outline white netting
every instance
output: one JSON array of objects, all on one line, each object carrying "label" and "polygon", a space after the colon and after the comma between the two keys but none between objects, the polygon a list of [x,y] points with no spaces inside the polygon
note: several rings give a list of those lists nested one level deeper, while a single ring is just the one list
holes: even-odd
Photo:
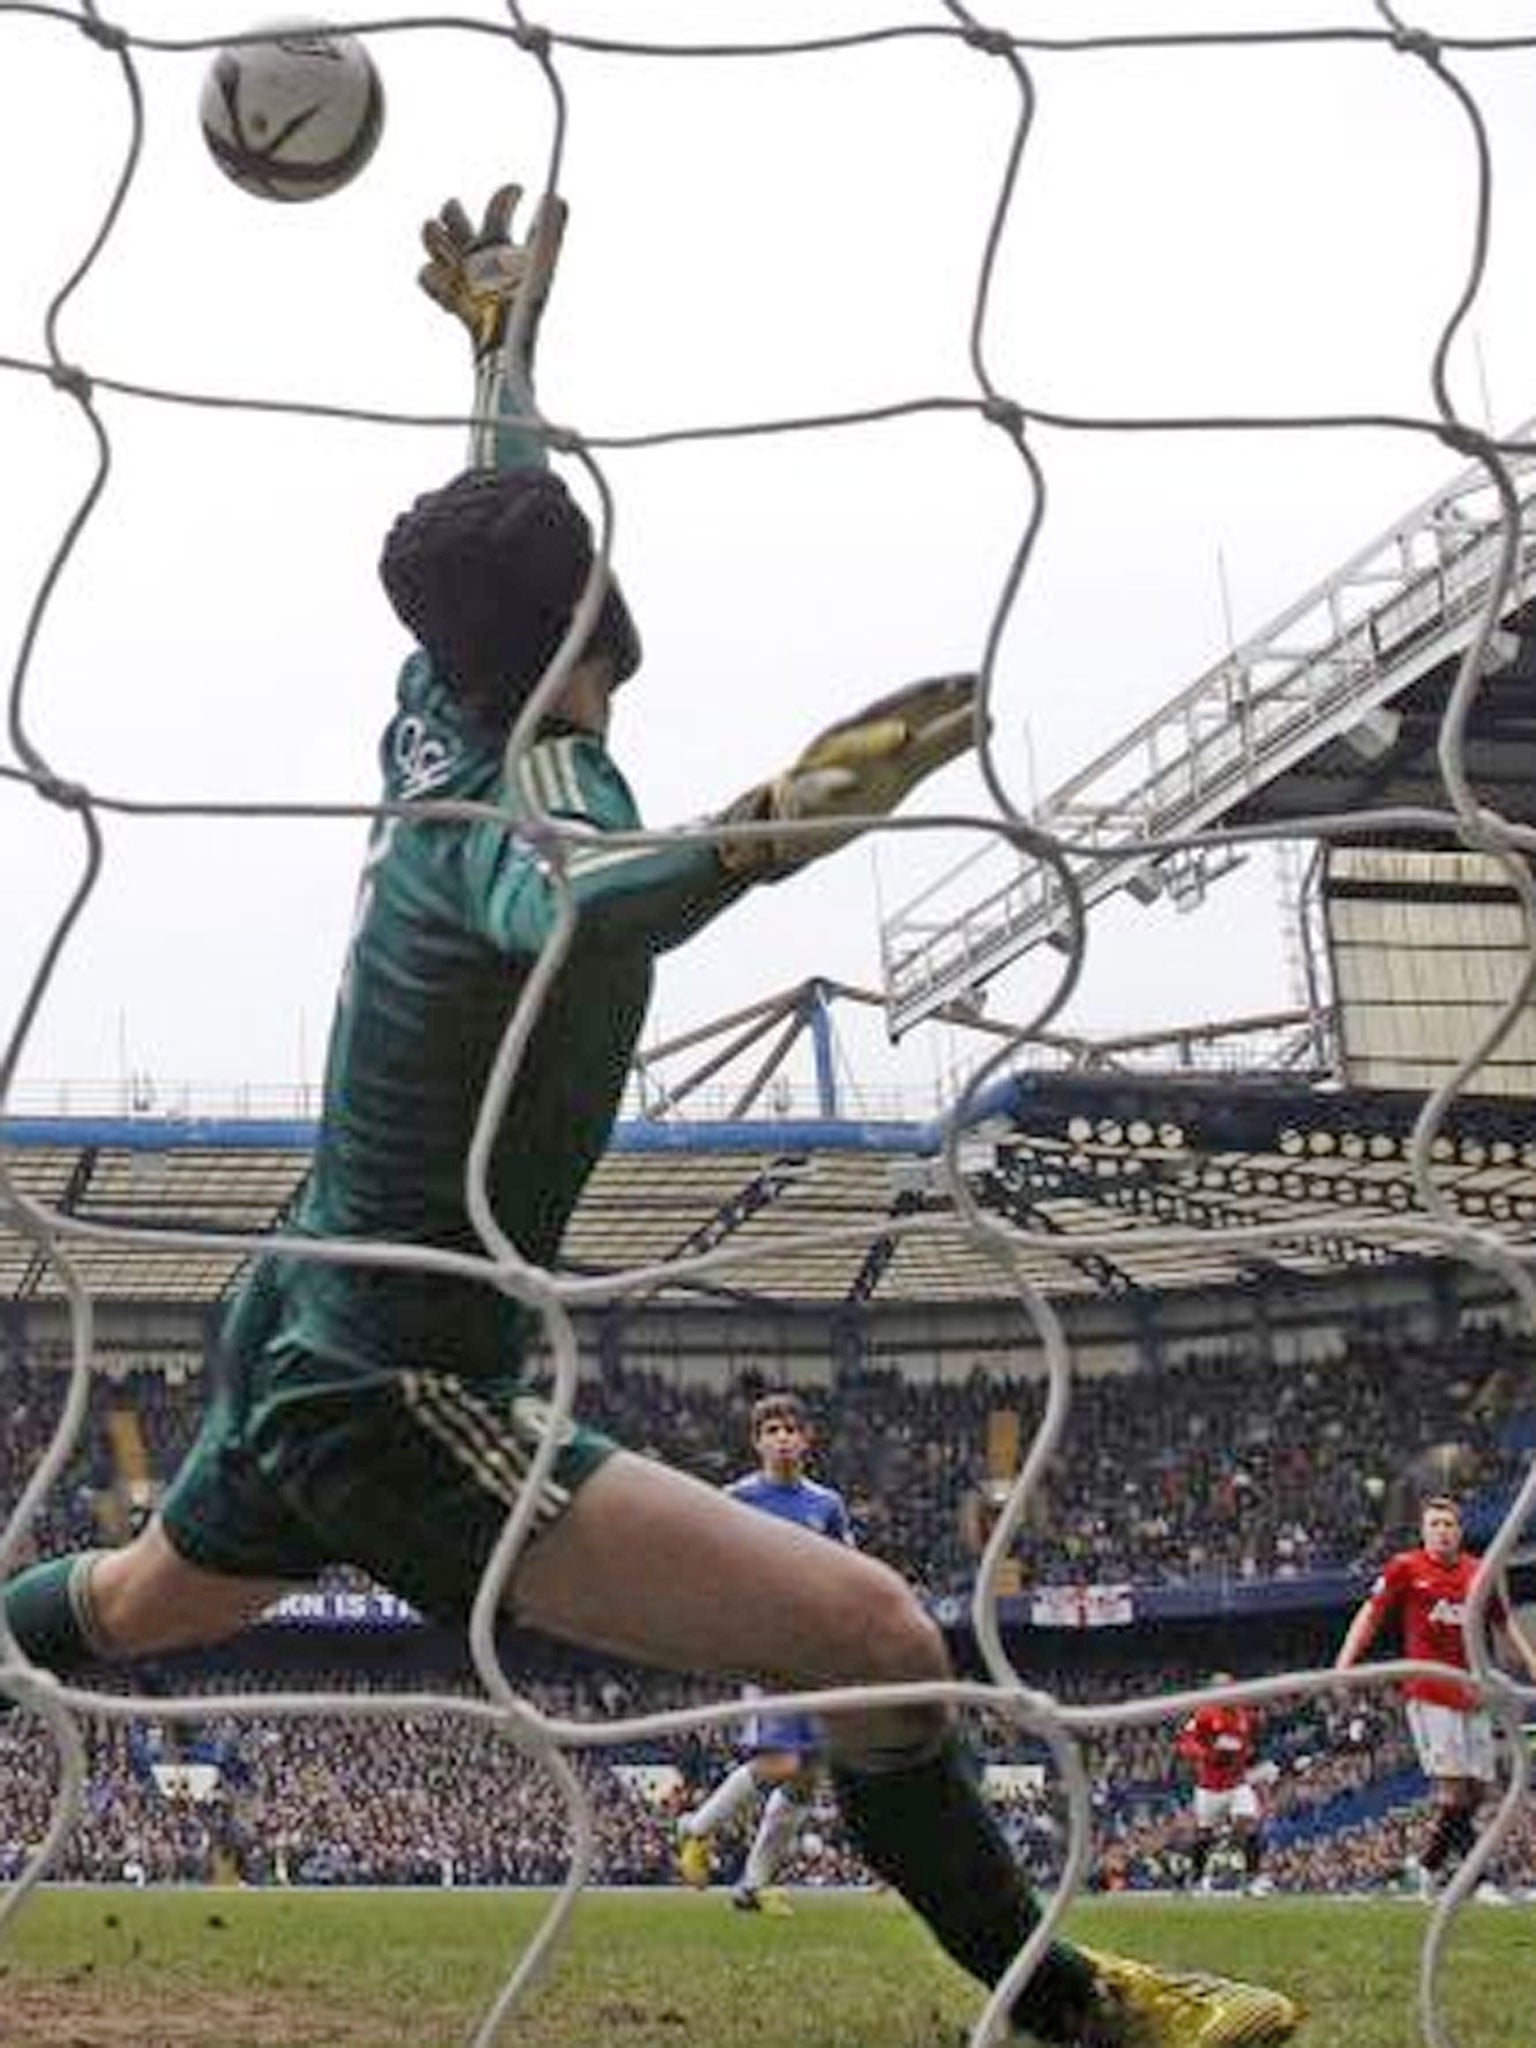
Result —
[{"label": "white netting", "polygon": [[[921,417],[993,438],[1016,467],[1017,501],[994,607],[978,624],[986,689],[1045,528],[1050,465],[1035,445],[1053,437],[1159,435],[1173,456],[1195,435],[1417,438],[1484,467],[1502,508],[1500,565],[1453,690],[1438,749],[1445,798],[1437,809],[1294,820],[1284,834],[1298,841],[1369,829],[1439,831],[1499,862],[1536,935],[1536,898],[1527,864],[1535,835],[1484,808],[1465,771],[1465,739],[1493,634],[1513,585],[1522,527],[1512,463],[1536,448],[1501,440],[1465,420],[1452,393],[1451,360],[1480,304],[1494,223],[1495,167],[1480,99],[1497,67],[1536,52],[1536,31],[1469,30],[1458,7],[1432,28],[1379,3],[1328,24],[1232,27],[1229,9],[1171,9],[1185,25],[1142,32],[1037,33],[1037,24],[934,3],[907,19],[782,40],[721,32],[707,44],[637,32],[623,39],[532,23],[516,5],[481,16],[420,15],[335,25],[369,34],[384,66],[395,38],[408,53],[427,29],[477,63],[491,41],[522,89],[542,94],[553,139],[541,182],[559,191],[567,148],[583,146],[581,94],[568,91],[567,68],[601,58],[584,83],[640,81],[658,65],[853,65],[912,42],[934,63],[935,97],[963,65],[984,70],[1008,125],[969,288],[969,382],[966,388],[713,425],[674,423],[649,432],[553,430],[558,447],[585,467],[601,507],[606,548],[616,500],[601,463],[681,444],[845,432]],[[994,345],[1005,318],[994,293],[1000,248],[1027,198],[1039,65],[1075,65],[1104,77],[1132,54],[1205,67],[1259,65],[1303,47],[1412,78],[1417,118],[1456,125],[1465,198],[1458,246],[1437,252],[1440,315],[1425,350],[1429,407],[1288,414],[1075,415],[1030,404],[1028,345]],[[110,336],[81,357],[69,347],[72,314],[124,224],[146,140],[142,78],[150,66],[177,70],[190,105],[205,55],[229,37],[227,20],[198,35],[158,35],[84,6],[4,5],[5,35],[83,40],[125,119],[120,178],[92,224],[72,223],[41,318],[42,354],[0,356],[0,368],[53,394],[89,425],[95,468],[61,515],[17,643],[7,704],[11,760],[0,772],[60,814],[80,836],[76,881],[41,944],[0,1061],[2,1107],[54,980],[106,871],[103,819],[118,815],[198,822],[246,815],[274,821],[376,815],[360,804],[165,801],[108,786],[84,787],[45,742],[48,720],[31,682],[44,629],[91,586],[73,560],[88,530],[112,517],[110,403],[125,420],[163,408],[293,416],[400,432],[471,423],[324,398],[166,387],[116,372]],[[991,1708],[1037,1736],[1052,1753],[1071,1818],[1071,1852],[1042,1924],[976,2023],[974,2044],[996,2038],[1006,2007],[1086,1876],[1091,1810],[1079,1738],[1184,1712],[1196,1695],[1164,1695],[1112,1707],[1067,1707],[1032,1691],[1008,1659],[998,1625],[997,1578],[1034,1486],[1062,1436],[1070,1395],[1068,1343],[1053,1306],[1020,1271],[1020,1252],[1053,1245],[977,1208],[955,1156],[969,1101],[1018,1049],[1007,1044],[953,1107],[946,1163],[954,1216],[896,1219],[889,1233],[962,1232],[1010,1276],[1049,1367],[1048,1408],[979,1570],[973,1617],[990,1682],[904,1689],[904,1695]],[[484,1577],[470,1638],[486,1701],[411,1695],[292,1695],[220,1700],[220,1712],[244,1716],[453,1714],[499,1728],[551,1773],[570,1806],[570,1879],[473,2036],[486,2044],[559,1939],[591,1863],[590,1807],[567,1753],[739,1718],[740,1702],[595,1726],[543,1716],[519,1700],[495,1659],[494,1616],[557,1444],[551,1433]],[[569,913],[507,1030],[468,1163],[469,1204],[484,1249],[477,1258],[398,1247],[293,1243],[292,1256],[456,1272],[504,1289],[540,1313],[553,1362],[557,1410],[569,1411],[578,1372],[571,1311],[667,1279],[728,1276],[738,1255],[729,1243],[667,1268],[584,1282],[528,1268],[500,1230],[484,1194],[487,1149],[541,999],[572,935]],[[32,1200],[0,1149],[0,1206],[63,1281],[74,1340],[70,1391],[50,1450],[11,1512],[0,1551],[1,1574],[70,1455],[86,1411],[93,1352],[93,1303],[71,1265],[71,1245],[88,1237],[164,1247],[164,1235],[93,1226]],[[1353,1236],[1388,1247],[1409,1236],[1497,1274],[1536,1326],[1536,1282],[1498,1234],[1459,1218],[1436,1185],[1431,1146],[1449,1105],[1510,1028],[1536,987],[1536,942],[1529,967],[1496,1027],[1419,1116],[1411,1155],[1423,1216],[1350,1220]],[[70,1688],[24,1662],[7,1630],[0,1638],[6,1688],[52,1730],[63,1766],[51,1831],[0,1911],[6,1921],[47,1868],[77,1813],[86,1770],[80,1716],[132,1717],[144,1702]],[[1058,982],[1021,1039],[1044,1030],[1074,992],[1086,948],[1072,845],[1032,831],[988,744],[981,761],[993,808],[985,817],[899,820],[890,830],[970,829],[1006,840],[1052,864],[1072,917]],[[1490,1592],[1536,1502],[1534,1470],[1488,1552],[1466,1625],[1475,1684],[1511,1738],[1530,1695],[1489,1666],[1482,1622]],[[1511,1779],[1497,1815],[1430,1924],[1423,1948],[1422,2021],[1427,2039],[1446,2043],[1434,1980],[1450,1917],[1499,1846],[1526,1791],[1526,1749],[1511,1740]],[[1337,1681],[1319,1670],[1230,1687],[1234,1700],[1323,1691]],[[1136,843],[1138,856],[1278,836],[1257,829]],[[912,290],[931,299],[948,267],[946,251],[915,251]],[[1259,1248],[1288,1234],[1282,1222],[1226,1232],[1224,1242]],[[616,317],[666,323],[659,251],[653,299]],[[815,319],[788,277],[775,304],[786,323]],[[303,308],[305,318],[345,318],[348,279],[334,277],[335,305]],[[156,1698],[157,1717],[193,1720],[205,1701]],[[783,1702],[819,1709],[886,1694],[841,1692]],[[1144,1238],[1169,1247],[1210,1240],[1210,1233],[1165,1229]],[[186,1241],[243,1252],[252,1241],[226,1235]],[[551,822],[546,847],[557,873],[565,840]],[[1112,1239],[1081,1236],[1074,1252],[1113,1251]],[[1135,356],[1137,309],[1125,310],[1127,356]],[[1419,1667],[1373,1666],[1369,1684]],[[708,163],[709,179],[729,182],[729,163]],[[1410,233],[1401,260],[1421,261]]]}]

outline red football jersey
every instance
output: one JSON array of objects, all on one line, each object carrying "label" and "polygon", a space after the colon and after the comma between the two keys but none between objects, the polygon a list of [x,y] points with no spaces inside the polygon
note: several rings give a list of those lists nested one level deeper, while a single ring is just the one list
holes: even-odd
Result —
[{"label": "red football jersey", "polygon": [[1252,1708],[1241,1704],[1214,1703],[1200,1707],[1183,1724],[1176,1739],[1176,1753],[1193,1767],[1196,1785],[1206,1790],[1227,1791],[1242,1783],[1254,1758],[1257,1739],[1257,1716]]},{"label": "red football jersey", "polygon": [[[1440,1563],[1420,1547],[1399,1553],[1388,1560],[1373,1586],[1370,1596],[1379,1618],[1399,1617],[1403,1656],[1467,1669],[1463,1627],[1467,1600],[1479,1559],[1463,1550],[1451,1564]],[[1477,1704],[1477,1694],[1452,1680],[1414,1678],[1403,1682],[1404,1695],[1464,1710]],[[1491,1623],[1502,1624],[1508,1611],[1496,1592],[1487,1609]]]}]

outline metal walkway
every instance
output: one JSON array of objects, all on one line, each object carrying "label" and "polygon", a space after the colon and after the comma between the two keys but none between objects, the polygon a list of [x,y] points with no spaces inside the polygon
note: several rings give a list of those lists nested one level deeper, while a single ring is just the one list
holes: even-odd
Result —
[{"label": "metal walkway", "polygon": [[[1030,822],[1071,846],[1089,907],[1126,888],[1148,901],[1164,893],[1182,909],[1199,904],[1209,883],[1239,864],[1244,855],[1230,848],[1202,848],[1153,858],[1136,853],[1136,842],[1205,830],[1333,739],[1355,734],[1363,751],[1384,743],[1374,717],[1407,688],[1465,650],[1493,579],[1500,551],[1499,503],[1482,465],[1472,465],[1038,805]],[[1048,869],[991,840],[887,919],[880,932],[888,1026],[894,1038],[954,999],[963,999],[1062,928],[1061,894]],[[1507,455],[1523,509],[1521,558],[1505,617],[1536,595],[1536,458]],[[1533,420],[1507,438],[1524,441],[1536,433]]]}]

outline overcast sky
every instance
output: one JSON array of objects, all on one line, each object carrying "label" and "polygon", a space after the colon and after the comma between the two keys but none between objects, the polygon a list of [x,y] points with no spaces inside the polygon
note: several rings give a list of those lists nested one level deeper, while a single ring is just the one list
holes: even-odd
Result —
[{"label": "overcast sky", "polygon": [[[1432,412],[1429,363],[1470,261],[1475,163],[1468,121],[1421,63],[1380,45],[1028,54],[1039,105],[1005,230],[983,346],[997,387],[1027,406],[1088,417]],[[976,394],[967,348],[983,245],[1020,113],[1006,65],[930,36],[821,56],[729,61],[554,52],[570,109],[563,185],[573,216],[541,352],[541,398],[549,415],[599,439]],[[102,394],[112,479],[48,611],[23,698],[25,729],[60,774],[106,792],[162,799],[365,802],[403,640],[374,578],[379,537],[398,506],[460,465],[462,431],[204,411]],[[649,656],[619,704],[613,744],[651,824],[698,815],[784,762],[821,724],[905,679],[977,663],[1031,499],[1005,437],[964,411],[862,426],[600,455],[619,500],[618,558]],[[120,225],[61,323],[63,353],[95,374],[168,389],[452,415],[468,405],[462,338],[414,289],[417,223],[452,192],[474,203],[508,175],[537,183],[552,146],[552,100],[536,63],[507,42],[449,30],[371,35],[389,104],[375,162],[341,196],[288,208],[245,197],[215,171],[196,130],[203,54],[140,54],[148,143]],[[995,697],[997,769],[1022,805],[1087,762],[1459,467],[1422,437],[1394,433],[1114,435],[1039,430],[1032,439],[1050,486],[1045,528],[1001,650]],[[26,1079],[292,1083],[317,1071],[364,829],[361,823],[108,822],[108,865],[27,1048]],[[7,205],[0,354],[40,359],[45,308],[99,226],[129,135],[120,67],[69,24],[0,8],[0,183]],[[665,966],[653,1028],[667,1034],[812,975],[876,984],[879,919],[967,850],[925,835],[883,839],[754,898]],[[1108,1031],[1262,1008],[1291,998],[1271,864],[1261,857],[1190,920],[1163,909],[1106,912],[1069,1023]],[[1536,53],[1450,55],[1489,123],[1496,195],[1488,278],[1452,362],[1454,395],[1468,420],[1508,429],[1535,411]],[[0,637],[12,662],[27,607],[93,468],[80,410],[40,378],[0,370]],[[0,784],[0,1011],[13,1012],[80,868],[79,827],[7,781]],[[951,19],[938,4],[547,3],[537,17],[556,32],[728,41]],[[1382,28],[1365,0],[1062,1],[989,7],[992,21],[1038,36],[1160,29]],[[873,1025],[848,1023],[849,1054],[868,1085],[930,1086],[957,1054],[949,1033],[921,1030],[892,1054]],[[267,18],[260,6],[124,0],[112,18],[142,35],[219,36]],[[1412,18],[1444,33],[1536,36],[1536,0],[1449,0]],[[922,809],[986,810],[980,775],[962,764],[929,788]],[[994,990],[994,1013],[1022,1007],[1029,975]],[[454,15],[499,25],[505,11],[486,4]]]}]

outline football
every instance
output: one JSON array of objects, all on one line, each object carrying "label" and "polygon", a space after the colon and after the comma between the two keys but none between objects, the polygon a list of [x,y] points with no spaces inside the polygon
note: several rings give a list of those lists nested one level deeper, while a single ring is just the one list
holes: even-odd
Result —
[{"label": "football", "polygon": [[218,51],[205,77],[200,100],[201,131],[216,163],[240,189],[262,198],[284,202],[308,201],[336,193],[360,172],[375,151],[383,125],[384,97],[380,76],[362,42],[313,22],[276,22],[262,26],[262,40],[232,44]]}]

